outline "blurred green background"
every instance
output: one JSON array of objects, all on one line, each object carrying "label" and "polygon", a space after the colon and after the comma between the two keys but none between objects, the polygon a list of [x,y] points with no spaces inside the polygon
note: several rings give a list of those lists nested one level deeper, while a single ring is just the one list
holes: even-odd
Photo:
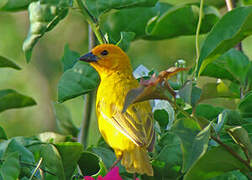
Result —
[{"label": "blurred green background", "polygon": [[[13,60],[23,68],[19,71],[11,69],[0,69],[0,89],[4,89],[9,88],[14,89],[23,94],[33,97],[38,102],[36,106],[20,109],[14,109],[6,111],[0,114],[0,125],[6,130],[8,137],[23,135],[22,136],[34,135],[41,132],[55,130],[55,116],[52,107],[52,103],[57,101],[57,84],[63,71],[60,60],[63,54],[65,44],[69,44],[69,48],[82,54],[88,52],[88,47],[87,24],[77,9],[71,9],[67,17],[57,25],[55,29],[44,36],[35,47],[33,54],[31,63],[27,64],[22,49],[22,44],[27,34],[29,24],[27,11],[11,13],[0,12],[0,55],[7,57]],[[192,66],[195,59],[195,40],[194,36],[186,36],[173,39],[158,41],[153,41],[137,40],[132,43],[128,52],[134,68],[141,64],[145,66],[149,69],[163,70],[174,64],[178,59],[182,59],[186,60],[188,66]],[[81,123],[83,115],[83,108],[84,100],[82,96],[63,103],[70,108],[74,122],[79,126]],[[94,143],[99,136],[96,121],[95,113],[93,111],[89,143]],[[246,39],[243,43],[244,52],[252,59],[252,37]],[[167,0],[163,1],[175,4],[195,1]],[[226,11],[225,7],[220,10],[222,14]],[[201,42],[205,39],[203,34],[200,39]]]}]

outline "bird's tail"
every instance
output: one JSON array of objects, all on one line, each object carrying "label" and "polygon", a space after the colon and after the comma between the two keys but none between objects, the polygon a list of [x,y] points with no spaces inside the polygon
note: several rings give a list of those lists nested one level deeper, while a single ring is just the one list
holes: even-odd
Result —
[{"label": "bird's tail", "polygon": [[148,153],[145,147],[137,147],[129,151],[124,151],[122,155],[122,158],[121,163],[126,169],[129,173],[133,173],[146,174],[149,176],[153,176],[153,171],[148,154]]}]

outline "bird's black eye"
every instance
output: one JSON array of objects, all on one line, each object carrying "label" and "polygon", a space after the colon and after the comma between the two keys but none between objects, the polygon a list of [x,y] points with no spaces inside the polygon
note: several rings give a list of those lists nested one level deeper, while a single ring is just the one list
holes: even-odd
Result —
[{"label": "bird's black eye", "polygon": [[101,53],[101,55],[105,56],[106,54],[107,56],[108,52],[107,50],[103,50]]}]

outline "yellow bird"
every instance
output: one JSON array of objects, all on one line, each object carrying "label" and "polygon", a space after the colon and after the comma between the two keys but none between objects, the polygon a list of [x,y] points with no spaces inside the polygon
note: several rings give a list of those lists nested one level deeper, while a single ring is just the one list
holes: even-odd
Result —
[{"label": "yellow bird", "polygon": [[97,91],[96,108],[99,129],[107,144],[114,149],[117,159],[126,169],[130,173],[146,174],[153,177],[153,171],[148,154],[148,151],[152,151],[155,138],[153,127],[153,120],[151,108],[149,102],[142,102],[130,105],[126,112],[122,113],[125,98],[129,90],[138,87],[138,82],[132,75],[132,69],[129,58],[125,52],[117,46],[112,44],[104,44],[95,47],[91,52],[85,55],[80,58],[81,61],[89,62],[91,66],[95,68],[99,75],[101,80]]}]

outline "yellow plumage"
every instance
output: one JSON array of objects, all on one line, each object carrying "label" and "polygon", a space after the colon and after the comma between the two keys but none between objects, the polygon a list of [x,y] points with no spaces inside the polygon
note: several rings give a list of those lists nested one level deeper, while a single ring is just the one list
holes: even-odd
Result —
[{"label": "yellow plumage", "polygon": [[100,76],[101,80],[97,93],[96,106],[96,113],[97,111],[99,129],[104,139],[114,150],[117,158],[122,158],[121,164],[126,167],[127,172],[134,173],[146,174],[153,177],[153,170],[149,160],[148,151],[152,149],[154,141],[153,119],[149,102],[141,102],[130,106],[124,114],[122,111],[126,95],[132,88],[138,87],[138,83],[132,74],[132,70],[128,56],[117,46],[109,44],[104,45],[100,45],[94,48],[91,53],[82,57],[82,60],[90,62],[92,66],[96,69]]}]

